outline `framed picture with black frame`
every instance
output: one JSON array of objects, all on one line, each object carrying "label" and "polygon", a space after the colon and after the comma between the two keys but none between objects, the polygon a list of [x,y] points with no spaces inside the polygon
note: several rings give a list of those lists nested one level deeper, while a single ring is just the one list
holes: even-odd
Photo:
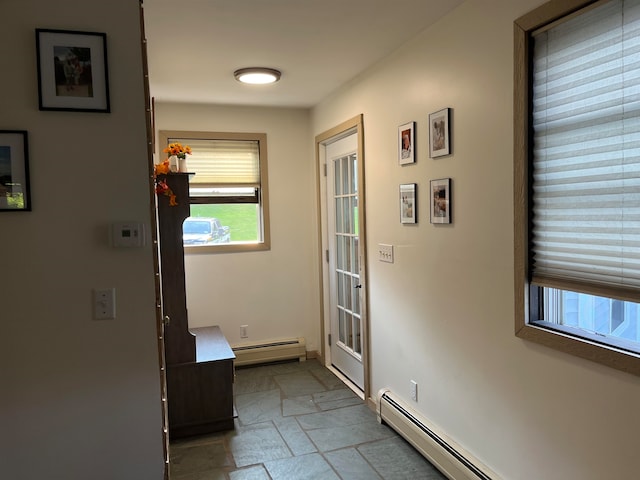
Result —
[{"label": "framed picture with black frame", "polygon": [[36,29],[36,41],[39,105],[39,110],[100,112],[109,114],[110,108],[106,38],[106,33],[99,33],[63,30]]},{"label": "framed picture with black frame", "polygon": [[451,178],[443,178],[445,179],[430,180],[430,201],[431,205],[430,222],[433,224],[448,224],[452,222],[451,211],[452,204],[451,199]]},{"label": "framed picture with black frame", "polygon": [[451,154],[450,127],[451,108],[445,108],[429,115],[429,154],[430,158],[435,158]]},{"label": "framed picture with black frame", "polygon": [[21,130],[0,130],[0,211],[31,211],[28,159],[28,138],[27,131]]},{"label": "framed picture with black frame", "polygon": [[415,122],[410,122],[398,127],[398,161],[400,165],[415,163]]},{"label": "framed picture with black frame", "polygon": [[409,184],[400,184],[400,218],[402,224],[413,224],[417,223],[417,204],[416,200],[417,186],[414,182]]}]

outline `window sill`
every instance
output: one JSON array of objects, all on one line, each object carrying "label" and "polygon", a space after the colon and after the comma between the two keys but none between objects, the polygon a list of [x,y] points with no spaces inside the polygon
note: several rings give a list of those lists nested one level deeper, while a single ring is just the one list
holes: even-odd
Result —
[{"label": "window sill", "polygon": [[552,329],[547,326],[524,324],[516,332],[517,337],[530,341],[585,359],[599,363],[609,367],[635,375],[640,376],[640,355],[635,353],[603,344],[563,332],[556,328]]},{"label": "window sill", "polygon": [[195,254],[207,254],[230,253],[255,252],[258,251],[266,251],[270,250],[270,244],[266,243],[238,243],[236,244],[222,244],[202,246],[184,246],[184,253],[188,255]]}]

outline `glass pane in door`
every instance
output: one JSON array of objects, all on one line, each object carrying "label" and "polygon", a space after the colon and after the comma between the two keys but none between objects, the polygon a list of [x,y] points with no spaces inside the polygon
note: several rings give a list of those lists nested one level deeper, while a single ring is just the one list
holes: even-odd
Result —
[{"label": "glass pane in door", "polygon": [[334,159],[334,184],[335,226],[334,239],[336,252],[337,306],[336,304],[338,322],[339,340],[345,350],[357,356],[361,354],[361,342],[359,272],[358,218],[357,179],[355,173],[357,169],[357,158],[355,154],[345,156]]}]

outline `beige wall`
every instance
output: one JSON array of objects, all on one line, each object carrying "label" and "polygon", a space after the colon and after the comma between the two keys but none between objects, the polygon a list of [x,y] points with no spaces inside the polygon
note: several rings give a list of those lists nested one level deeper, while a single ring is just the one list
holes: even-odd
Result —
[{"label": "beige wall", "polygon": [[[0,129],[28,130],[33,211],[28,213],[0,213],[0,457],[0,477],[10,479],[160,479],[163,469],[159,378],[155,328],[152,247],[116,250],[108,245],[108,225],[115,221],[141,220],[150,223],[138,2],[127,0],[102,1],[96,0],[1,0],[0,15],[4,22],[0,35],[0,54],[3,64],[0,85]],[[107,33],[112,113],[39,112],[34,29],[39,27]],[[91,291],[95,288],[116,287],[117,319],[99,322],[92,319]]]},{"label": "beige wall", "polygon": [[[315,135],[357,114],[364,113],[367,226],[371,333],[372,391],[389,387],[506,479],[595,479],[637,477],[636,440],[640,425],[640,378],[517,339],[514,334],[512,163],[513,20],[540,4],[540,0],[470,0],[404,47],[312,110],[312,128]],[[437,159],[428,159],[427,115],[444,107],[453,108],[453,155]],[[449,177],[453,180],[453,224],[435,226],[428,222],[428,180]],[[402,167],[397,164],[397,126],[409,121],[417,121],[417,164]],[[398,185],[411,182],[418,183],[418,226],[401,226],[398,216]],[[379,242],[395,244],[395,264],[379,263],[373,255]],[[418,381],[419,403],[409,401],[409,380]]]},{"label": "beige wall", "polygon": [[[409,380],[419,383],[419,402],[413,406],[506,479],[635,478],[636,433],[640,428],[640,379],[520,340],[513,335],[512,80],[512,20],[543,2],[536,0],[470,0],[410,43],[311,111],[157,104],[158,128],[266,131],[269,136],[269,171],[273,250],[266,252],[187,257],[190,319],[194,326],[219,323],[233,343],[240,324],[250,324],[250,340],[302,334],[318,349],[319,313],[313,136],[363,112],[364,116],[369,253],[381,242],[396,245],[395,264],[368,261],[372,347],[372,391],[388,386],[409,401]],[[136,1],[2,0],[0,18],[12,18],[2,26],[0,50],[6,66],[1,83],[0,128],[29,130],[33,213],[0,213],[0,382],[0,464],[3,476],[19,479],[160,479],[162,462],[151,248],[121,250],[108,247],[107,225],[118,220],[148,220],[143,101]],[[38,112],[34,36],[36,26],[106,32],[108,37],[112,114]],[[453,155],[436,160],[428,159],[427,114],[443,107],[453,107]],[[428,179],[453,178],[453,225],[429,225],[427,200]],[[416,120],[418,164],[401,167],[396,162],[397,125]],[[91,319],[91,288],[117,288],[118,319],[98,322]],[[401,226],[398,217],[398,184],[418,182],[418,226]],[[222,301],[200,290],[201,279],[223,293]]]},{"label": "beige wall", "polygon": [[[198,105],[156,102],[155,120],[158,130],[177,130],[266,133],[268,150],[268,185],[271,234],[271,249],[267,251],[218,254],[187,254],[185,260],[187,299],[190,327],[219,325],[231,344],[278,339],[300,335],[306,339],[308,350],[319,350],[319,303],[315,190],[313,171],[313,144],[310,140],[309,110]],[[249,339],[240,339],[240,325],[248,325]]]}]

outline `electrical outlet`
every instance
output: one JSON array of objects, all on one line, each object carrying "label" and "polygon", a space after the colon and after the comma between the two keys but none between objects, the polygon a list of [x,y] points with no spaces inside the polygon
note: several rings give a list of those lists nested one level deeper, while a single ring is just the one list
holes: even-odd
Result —
[{"label": "electrical outlet", "polygon": [[393,245],[385,244],[378,244],[379,261],[384,262],[390,263],[394,263]]},{"label": "electrical outlet", "polygon": [[243,338],[248,338],[248,325],[241,325],[240,328],[240,337]]},{"label": "electrical outlet", "polygon": [[411,400],[416,401],[417,403],[417,399],[418,391],[417,392],[418,386],[416,381],[412,380],[410,382],[410,394]]},{"label": "electrical outlet", "polygon": [[98,320],[109,319],[115,319],[116,315],[115,300],[115,288],[110,288],[108,289],[94,289],[93,294],[93,301],[94,319]]}]

